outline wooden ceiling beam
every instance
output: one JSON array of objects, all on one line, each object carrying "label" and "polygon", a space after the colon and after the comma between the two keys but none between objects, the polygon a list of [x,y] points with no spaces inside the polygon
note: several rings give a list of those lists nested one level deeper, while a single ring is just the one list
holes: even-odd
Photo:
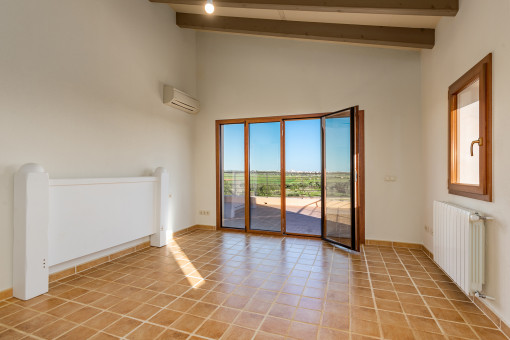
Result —
[{"label": "wooden ceiling beam", "polygon": [[433,48],[435,41],[435,29],[388,27],[376,26],[318,23],[290,21],[245,18],[177,13],[177,25],[182,28],[187,28],[201,30],[281,37],[341,42],[416,48]]},{"label": "wooden ceiling beam", "polygon": [[[379,14],[414,15],[435,16],[455,16],[459,9],[459,0],[214,0],[215,6],[220,7],[280,10],[314,11],[323,12],[333,12],[356,13]],[[173,4],[198,5],[203,6],[206,0],[150,0],[151,2]]]}]

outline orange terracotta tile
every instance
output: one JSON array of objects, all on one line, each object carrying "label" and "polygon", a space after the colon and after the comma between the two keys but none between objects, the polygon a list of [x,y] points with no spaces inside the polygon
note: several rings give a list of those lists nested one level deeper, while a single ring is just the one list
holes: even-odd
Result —
[{"label": "orange terracotta tile", "polygon": [[459,323],[445,321],[439,320],[438,322],[441,327],[447,335],[469,339],[477,339],[477,338],[476,334],[472,331],[468,325]]},{"label": "orange terracotta tile", "polygon": [[157,313],[151,318],[149,320],[150,322],[158,324],[167,327],[169,326],[184,314],[180,312],[164,309]]},{"label": "orange terracotta tile", "polygon": [[87,339],[91,337],[97,333],[97,330],[96,330],[82,326],[79,326],[66,333],[58,338],[60,340],[70,340],[83,339]]},{"label": "orange terracotta tile", "polygon": [[90,319],[84,323],[85,326],[99,330],[102,330],[108,326],[112,324],[121,318],[122,317],[118,315],[113,313],[108,312],[104,312]]},{"label": "orange terracotta tile", "polygon": [[241,312],[234,322],[234,324],[245,328],[253,329],[257,329],[262,322],[264,318],[264,316],[262,315],[249,312]]},{"label": "orange terracotta tile", "polygon": [[310,339],[315,339],[317,336],[319,327],[317,325],[313,325],[294,321],[291,324],[287,334],[290,337],[297,339],[307,340]]},{"label": "orange terracotta tile", "polygon": [[359,319],[351,319],[351,332],[357,333],[358,334],[370,336],[375,337],[379,337],[380,335],[379,326],[377,322],[370,321]]},{"label": "orange terracotta tile", "polygon": [[226,331],[229,327],[229,324],[213,320],[206,320],[200,327],[196,332],[197,335],[203,336],[208,338],[217,339],[221,338]]},{"label": "orange terracotta tile", "polygon": [[53,339],[57,338],[70,330],[76,326],[76,324],[63,320],[58,320],[40,329],[33,334],[37,336],[46,339]]},{"label": "orange terracotta tile", "polygon": [[251,340],[255,334],[255,330],[247,329],[242,327],[236,326],[231,326],[227,331],[224,336],[224,340]]},{"label": "orange terracotta tile", "polygon": [[171,325],[171,327],[177,330],[183,331],[186,332],[190,332],[190,333],[196,330],[205,319],[195,316],[188,314],[184,314]]},{"label": "orange terracotta tile", "polygon": [[286,335],[291,323],[290,320],[283,319],[272,317],[267,317],[263,322],[260,328],[260,330],[271,334],[284,335],[282,336]]},{"label": "orange terracotta tile", "polygon": [[414,340],[415,338],[414,334],[410,328],[395,326],[397,325],[390,325],[382,323],[382,328],[383,334],[385,339],[408,340]]},{"label": "orange terracotta tile", "polygon": [[129,333],[134,329],[143,323],[137,320],[125,317],[123,317],[120,319],[112,324],[104,330],[106,332],[117,336],[122,337]]},{"label": "orange terracotta tile", "polygon": [[174,330],[168,329],[156,338],[159,340],[183,340],[188,339],[189,335],[190,334]]},{"label": "orange terracotta tile", "polygon": [[125,337],[128,339],[138,340],[153,339],[157,338],[164,330],[165,332],[165,328],[158,326],[145,323],[144,323],[129,334]]}]

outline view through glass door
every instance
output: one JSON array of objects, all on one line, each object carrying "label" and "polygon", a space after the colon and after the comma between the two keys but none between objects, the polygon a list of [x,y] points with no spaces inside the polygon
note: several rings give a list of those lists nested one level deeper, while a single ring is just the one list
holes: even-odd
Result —
[{"label": "view through glass door", "polygon": [[322,119],[323,123],[323,181],[324,185],[323,198],[324,196],[323,223],[324,227],[323,238],[353,249],[355,244],[354,183],[354,122],[355,108],[347,110],[335,113],[327,116]]},{"label": "view through glass door", "polygon": [[250,219],[249,230],[281,232],[281,189],[280,122],[279,122],[257,123],[249,123],[249,186],[250,210],[249,215]]},{"label": "view through glass door", "polygon": [[362,181],[355,176],[357,167],[364,163],[364,155],[360,159],[363,131],[363,119],[359,118],[363,112],[355,107],[329,114],[320,114],[216,121],[217,155],[217,226],[222,228],[239,229],[245,231],[319,237],[352,249],[359,249],[360,240],[364,239],[364,171],[360,172]]},{"label": "view through glass door", "polygon": [[291,234],[321,236],[322,215],[321,210],[322,203],[321,152],[321,119],[284,120],[285,142],[285,208],[285,232]]}]

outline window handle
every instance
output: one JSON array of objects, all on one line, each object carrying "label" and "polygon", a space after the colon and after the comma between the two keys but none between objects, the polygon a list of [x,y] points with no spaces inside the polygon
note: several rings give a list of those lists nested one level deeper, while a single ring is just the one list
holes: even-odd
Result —
[{"label": "window handle", "polygon": [[473,153],[473,148],[474,144],[478,144],[479,146],[483,146],[483,141],[482,137],[479,137],[479,139],[471,142],[470,151],[471,156],[475,155]]}]

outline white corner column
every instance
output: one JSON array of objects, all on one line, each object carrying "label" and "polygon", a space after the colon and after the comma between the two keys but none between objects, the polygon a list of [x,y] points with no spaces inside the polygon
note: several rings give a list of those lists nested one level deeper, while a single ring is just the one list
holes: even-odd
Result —
[{"label": "white corner column", "polygon": [[150,237],[151,246],[158,247],[162,247],[168,244],[168,225],[169,217],[168,219],[169,207],[168,205],[169,201],[169,175],[167,169],[160,167],[155,170],[154,176],[158,179],[159,186],[156,192],[156,198],[155,202],[156,206],[156,217],[157,231],[152,235]]},{"label": "white corner column", "polygon": [[14,232],[13,255],[13,295],[18,299],[27,300],[48,292],[49,283],[48,248],[49,206],[49,176],[41,165],[31,163],[23,165],[16,173],[14,180]]}]

